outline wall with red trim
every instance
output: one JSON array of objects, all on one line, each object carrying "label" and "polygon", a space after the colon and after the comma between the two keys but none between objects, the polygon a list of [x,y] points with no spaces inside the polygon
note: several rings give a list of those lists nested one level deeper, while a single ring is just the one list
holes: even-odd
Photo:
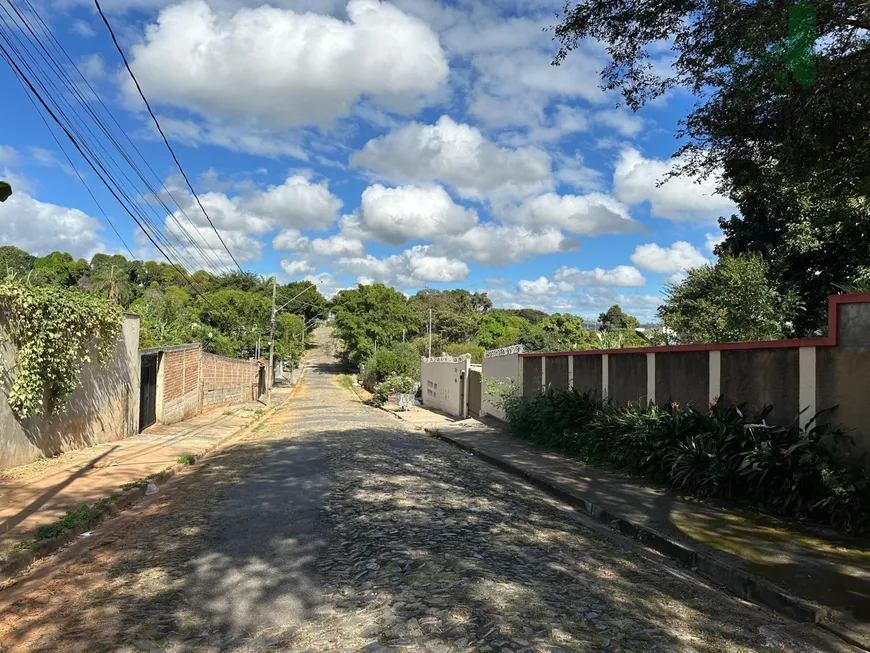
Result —
[{"label": "wall with red trim", "polygon": [[826,411],[817,421],[845,427],[855,444],[848,448],[853,455],[867,455],[870,464],[870,321],[870,293],[829,297],[828,334],[818,338],[757,342],[743,342],[583,351],[519,354],[523,395],[539,392],[546,387],[571,387],[596,394],[618,404],[624,404],[628,401],[704,405],[720,397],[759,406],[772,405],[771,422],[790,423],[794,420],[805,426],[817,412]]}]

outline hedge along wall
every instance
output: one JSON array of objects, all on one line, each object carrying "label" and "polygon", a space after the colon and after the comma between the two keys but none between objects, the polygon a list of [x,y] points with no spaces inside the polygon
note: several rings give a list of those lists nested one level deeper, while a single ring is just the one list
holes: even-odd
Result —
[{"label": "hedge along wall", "polygon": [[[138,432],[138,419],[140,376],[138,348],[140,321],[137,315],[127,314],[109,366],[103,369],[94,354],[93,361],[82,366],[77,388],[67,400],[65,410],[49,416],[33,416],[20,421],[11,413],[4,391],[0,389],[0,469],[29,463],[41,456],[50,457],[63,452],[126,438]],[[0,351],[7,361],[11,361],[13,353],[8,341]]]},{"label": "hedge along wall", "polygon": [[851,429],[850,435],[857,442],[852,454],[861,455],[870,451],[870,293],[830,296],[828,336],[821,338],[758,342],[723,343],[609,350],[519,354],[523,392],[526,397],[547,387],[572,387],[621,404],[631,401],[706,405],[721,396],[758,405],[773,405],[770,421],[789,423],[797,417],[803,426],[820,410],[833,408],[819,420]]}]

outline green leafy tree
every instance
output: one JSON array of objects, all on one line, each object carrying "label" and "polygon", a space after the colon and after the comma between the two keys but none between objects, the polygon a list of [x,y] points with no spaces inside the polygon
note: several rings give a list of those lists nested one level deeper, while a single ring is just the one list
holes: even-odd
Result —
[{"label": "green leafy tree", "polygon": [[719,220],[726,239],[717,248],[718,254],[732,256],[756,253],[765,259],[768,277],[781,294],[795,293],[804,310],[783,318],[791,323],[794,335],[801,337],[825,333],[827,325],[827,297],[836,292],[836,284],[849,284],[859,282],[870,274],[870,259],[867,255],[867,244],[870,240],[870,205],[866,199],[850,201],[833,200],[811,195],[803,189],[781,183],[776,179],[760,172],[747,178],[737,196],[742,215]]},{"label": "green leafy tree", "polygon": [[783,296],[768,280],[764,263],[759,255],[746,255],[739,257],[722,256],[716,264],[690,270],[682,282],[668,284],[665,291],[666,301],[657,311],[663,325],[674,332],[677,343],[691,343],[772,340],[787,336],[788,328],[783,321],[783,316],[795,314],[797,299],[791,295]]},{"label": "green leafy tree", "polygon": [[329,303],[318,290],[316,284],[310,281],[294,281],[277,288],[277,305],[281,306],[288,302],[283,310],[290,313],[302,316],[307,321],[317,318],[325,319],[328,314]]},{"label": "green leafy tree", "polygon": [[133,266],[121,255],[95,254],[92,258],[88,275],[82,279],[88,292],[116,302],[124,306],[128,306],[135,296],[135,284],[133,278]]},{"label": "green leafy tree", "polygon": [[[696,94],[699,102],[682,123],[687,142],[680,151],[684,162],[681,171],[708,173],[724,168],[726,189],[732,186],[732,167],[747,164],[775,169],[780,180],[808,185],[813,195],[851,198],[864,196],[870,183],[870,152],[864,145],[870,137],[870,113],[865,109],[870,86],[867,58],[870,51],[870,11],[865,3],[784,3],[720,2],[716,0],[629,0],[617,4],[608,0],[585,0],[568,9],[554,32],[562,47],[555,60],[562,61],[586,37],[603,43],[609,60],[601,72],[603,87],[619,91],[632,110],[678,86]],[[673,54],[662,54],[661,43],[670,43]],[[669,66],[654,65],[667,58]]]},{"label": "green leafy tree", "polygon": [[524,308],[522,309],[503,309],[510,314],[519,317],[533,325],[540,323],[549,316],[546,312],[535,309]]},{"label": "green leafy tree", "polygon": [[4,277],[13,276],[17,277],[27,274],[32,268],[35,260],[34,256],[14,246],[8,245],[4,245],[0,247],[0,278]]},{"label": "green leafy tree", "polygon": [[621,307],[617,304],[610,307],[607,312],[599,314],[599,319],[602,331],[632,330],[640,326],[639,320],[635,317],[625,313]]},{"label": "green leafy tree", "polygon": [[529,323],[523,318],[501,309],[494,309],[482,315],[478,327],[477,339],[479,344],[489,350],[518,344],[524,329]]},{"label": "green leafy tree", "polygon": [[559,342],[552,332],[544,328],[543,324],[526,324],[520,336],[519,344],[523,345],[525,350],[531,352],[548,352],[560,350]]},{"label": "green leafy tree", "polygon": [[334,324],[338,335],[345,343],[346,353],[350,360],[358,364],[372,356],[376,347],[385,347],[402,340],[403,336],[410,332],[417,332],[420,328],[420,315],[411,307],[403,294],[383,284],[373,284],[340,291],[332,301],[332,310],[335,315]]},{"label": "green leafy tree", "polygon": [[88,263],[82,259],[76,260],[68,253],[54,252],[46,256],[36,258],[33,263],[33,271],[32,278],[35,283],[68,287],[76,285],[80,279],[86,275],[89,270]]},{"label": "green leafy tree", "polygon": [[444,352],[453,357],[458,357],[467,354],[471,356],[471,362],[479,364],[482,363],[485,355],[485,347],[471,343],[451,343],[443,347]]},{"label": "green leafy tree", "polygon": [[592,348],[593,343],[592,336],[583,326],[583,319],[573,314],[552,314],[540,324],[542,329],[551,334],[557,349],[562,350],[579,350]]},{"label": "green leafy tree", "polygon": [[[202,322],[199,331],[202,335],[200,341],[208,348],[210,342],[219,343],[225,352],[227,345],[231,346],[235,356],[246,358],[254,355],[258,339],[267,346],[271,314],[271,301],[262,295],[235,289],[223,289],[208,295],[197,303]],[[217,336],[223,336],[225,340],[219,340]]]},{"label": "green leafy tree", "polygon": [[305,344],[303,337],[305,320],[302,316],[288,313],[279,313],[276,317],[276,330],[275,353],[279,360],[291,361],[295,365],[301,358],[305,349]]}]

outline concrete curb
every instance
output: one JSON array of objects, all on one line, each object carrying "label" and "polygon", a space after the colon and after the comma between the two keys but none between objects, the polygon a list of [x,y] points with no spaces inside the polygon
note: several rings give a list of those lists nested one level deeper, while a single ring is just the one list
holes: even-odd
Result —
[{"label": "concrete curb", "polygon": [[[128,489],[108,503],[106,510],[81,528],[70,531],[58,536],[32,543],[31,548],[15,551],[0,566],[0,583],[10,580],[37,560],[52,554],[87,531],[91,530],[106,520],[129,508],[145,496],[147,484]],[[210,445],[194,455],[196,464],[230,440],[252,430],[278,408],[284,405],[295,393],[304,377],[303,373],[286,398],[279,403],[272,403],[267,406],[259,421],[243,426],[233,433]],[[161,472],[147,480],[159,487],[167,482],[180,471],[193,465],[185,463],[176,463],[172,467]]]},{"label": "concrete curb", "polygon": [[864,648],[860,641],[833,623],[830,629],[825,621],[830,615],[826,609],[788,593],[774,584],[725,563],[705,553],[700,552],[648,527],[634,523],[586,499],[566,487],[496,456],[485,453],[475,447],[455,439],[435,429],[425,428],[427,433],[476,456],[482,460],[523,479],[538,488],[580,510],[594,520],[601,522],[693,570],[741,598],[770,608],[779,613],[799,621],[815,623],[852,644]]}]

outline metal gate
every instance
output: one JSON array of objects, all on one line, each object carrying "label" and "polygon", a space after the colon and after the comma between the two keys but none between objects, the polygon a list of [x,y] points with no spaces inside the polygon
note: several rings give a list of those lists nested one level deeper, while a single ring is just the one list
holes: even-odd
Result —
[{"label": "metal gate", "polygon": [[260,399],[266,392],[266,368],[260,365],[258,373],[258,382],[257,395],[255,399]]},{"label": "metal gate", "polygon": [[157,354],[152,355],[145,355],[141,357],[140,411],[139,412],[139,433],[156,422],[156,397],[157,375]]},{"label": "metal gate", "polygon": [[482,404],[482,376],[479,370],[472,369],[469,371],[468,410],[469,417],[479,418]]}]

